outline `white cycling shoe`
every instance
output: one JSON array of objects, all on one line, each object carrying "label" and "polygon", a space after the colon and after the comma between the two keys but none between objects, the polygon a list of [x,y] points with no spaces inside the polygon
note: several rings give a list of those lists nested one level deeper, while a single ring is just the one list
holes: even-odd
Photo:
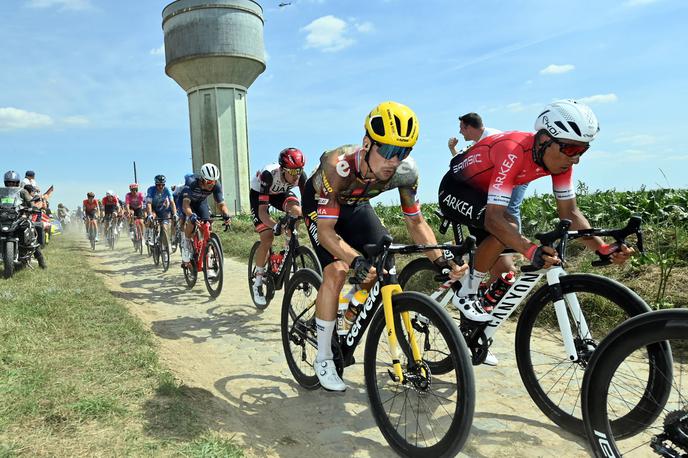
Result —
[{"label": "white cycling shoe", "polygon": [[492,316],[483,309],[480,303],[480,300],[476,298],[468,296],[459,296],[457,293],[452,298],[452,304],[463,316],[469,320],[482,323],[492,321]]},{"label": "white cycling shoe", "polygon": [[346,386],[337,373],[336,367],[333,360],[329,359],[320,362],[316,361],[313,366],[316,374],[321,385],[325,390],[329,391],[342,392],[346,390]]},{"label": "white cycling shoe", "polygon": [[252,293],[254,302],[258,305],[266,305],[266,299],[263,292],[262,285],[258,285],[258,284],[254,282],[252,286]]},{"label": "white cycling shoe", "polygon": [[483,363],[484,365],[491,366],[493,367],[498,365],[498,360],[488,349],[488,353]]}]

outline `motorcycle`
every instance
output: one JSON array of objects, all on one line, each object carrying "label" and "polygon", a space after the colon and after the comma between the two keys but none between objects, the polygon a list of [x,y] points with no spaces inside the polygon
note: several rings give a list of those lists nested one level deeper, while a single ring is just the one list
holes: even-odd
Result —
[{"label": "motorcycle", "polygon": [[[35,223],[31,221],[31,215],[42,214],[40,209],[23,207],[20,195],[21,188],[15,187],[5,188],[0,186],[0,250],[4,267],[3,278],[10,278],[17,267],[31,266],[32,259],[35,258],[41,268],[46,268],[46,263],[40,248],[38,233],[36,225],[42,226],[42,222]],[[39,230],[44,230],[41,226]]]}]

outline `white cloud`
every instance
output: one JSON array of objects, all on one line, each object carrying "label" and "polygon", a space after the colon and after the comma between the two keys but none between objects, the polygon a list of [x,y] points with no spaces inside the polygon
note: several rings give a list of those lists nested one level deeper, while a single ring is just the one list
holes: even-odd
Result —
[{"label": "white cloud", "polygon": [[538,72],[543,75],[561,74],[569,72],[575,69],[575,66],[571,64],[558,65],[556,64],[551,64]]},{"label": "white cloud", "polygon": [[6,107],[4,108],[0,108],[0,130],[10,130],[28,128],[41,128],[51,126],[55,123],[50,116],[43,114],[31,112],[11,107]]},{"label": "white cloud", "polygon": [[374,25],[370,22],[364,22],[360,23],[356,22],[354,25],[357,31],[361,33],[369,33],[373,31],[374,31]]},{"label": "white cloud", "polygon": [[651,145],[656,143],[656,138],[650,135],[644,134],[634,134],[630,135],[622,135],[618,137],[614,141],[614,143],[628,144],[636,147],[641,146],[646,146]]},{"label": "white cloud", "polygon": [[352,45],[355,41],[347,35],[348,24],[343,20],[331,15],[327,15],[317,19],[301,29],[309,34],[306,37],[306,48],[315,48],[320,49],[325,52],[336,52]]},{"label": "white cloud", "polygon": [[77,11],[90,9],[93,7],[90,0],[27,0],[27,6],[34,8],[46,8],[57,7],[61,10],[72,10]]},{"label": "white cloud", "polygon": [[160,55],[164,55],[165,53],[165,48],[164,43],[158,48],[154,48],[149,51],[150,55],[156,55],[154,56]]},{"label": "white cloud", "polygon": [[606,94],[601,94],[585,97],[578,99],[578,101],[587,104],[593,104],[612,103],[617,101],[618,99],[617,95],[613,93]]},{"label": "white cloud", "polygon": [[69,116],[62,119],[62,123],[69,125],[76,126],[82,126],[90,124],[90,120],[87,117],[83,116]]}]

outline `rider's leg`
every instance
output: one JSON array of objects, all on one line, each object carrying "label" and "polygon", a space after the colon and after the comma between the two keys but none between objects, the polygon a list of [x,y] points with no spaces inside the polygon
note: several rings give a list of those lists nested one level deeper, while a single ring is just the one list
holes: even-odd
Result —
[{"label": "rider's leg", "polygon": [[323,282],[318,291],[316,302],[316,323],[318,348],[314,366],[321,384],[325,389],[337,391],[344,391],[346,386],[337,373],[333,361],[333,354],[331,346],[332,335],[335,329],[339,294],[344,285],[349,267],[342,261],[335,261],[325,266],[323,273]]},{"label": "rider's leg", "polygon": [[181,246],[182,262],[187,263],[191,262],[193,254],[192,242],[193,232],[196,225],[187,220],[184,226],[184,231],[181,242]]},{"label": "rider's leg", "polygon": [[274,239],[274,234],[270,228],[266,228],[260,232],[260,244],[256,252],[256,284],[261,286],[263,279],[263,275],[267,266],[269,250],[273,243]]}]

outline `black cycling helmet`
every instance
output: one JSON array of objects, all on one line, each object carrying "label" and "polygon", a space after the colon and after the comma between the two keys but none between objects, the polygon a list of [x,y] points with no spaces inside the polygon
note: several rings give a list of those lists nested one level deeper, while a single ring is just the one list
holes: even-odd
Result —
[{"label": "black cycling helmet", "polygon": [[155,178],[155,184],[165,184],[166,182],[166,177],[163,175],[156,175]]},{"label": "black cycling helmet", "polygon": [[18,173],[12,170],[5,172],[4,179],[4,185],[7,187],[19,187],[19,186],[21,179]]},{"label": "black cycling helmet", "polygon": [[27,170],[25,174],[25,177],[28,178],[34,178],[35,176],[35,172],[31,170]]}]

